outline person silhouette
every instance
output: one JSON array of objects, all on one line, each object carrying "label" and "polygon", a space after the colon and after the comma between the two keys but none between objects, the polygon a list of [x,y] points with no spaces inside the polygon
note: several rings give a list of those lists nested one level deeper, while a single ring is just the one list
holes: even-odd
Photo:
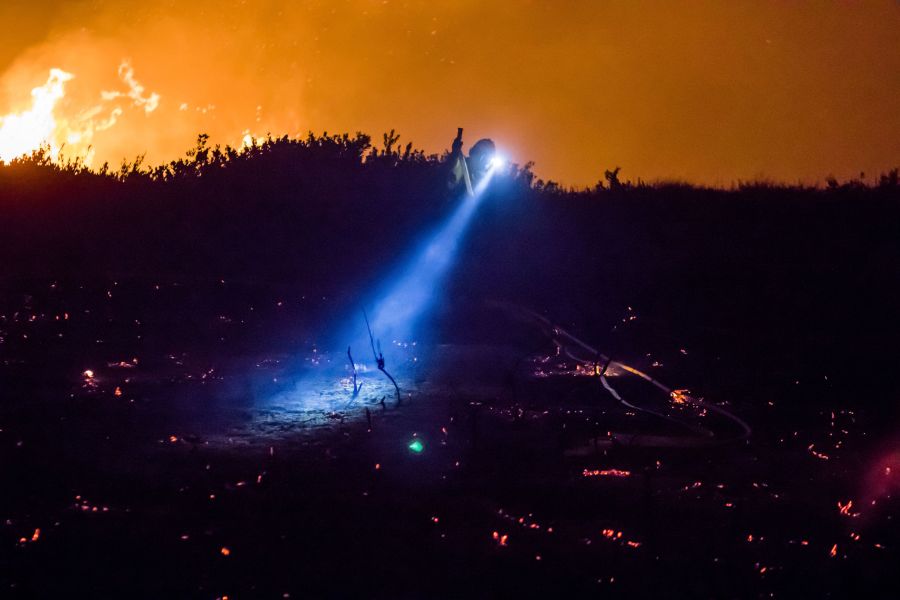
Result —
[{"label": "person silhouette", "polygon": [[478,141],[471,149],[468,158],[463,152],[463,128],[459,127],[456,136],[451,145],[451,150],[448,160],[450,172],[448,185],[451,189],[455,189],[464,184],[469,195],[474,195],[474,186],[490,169],[491,161],[495,153],[495,146],[492,140],[484,138]]},{"label": "person silhouette", "polygon": [[496,147],[492,140],[486,138],[478,141],[472,148],[469,153],[467,164],[471,180],[476,183],[488,172],[496,152]]}]

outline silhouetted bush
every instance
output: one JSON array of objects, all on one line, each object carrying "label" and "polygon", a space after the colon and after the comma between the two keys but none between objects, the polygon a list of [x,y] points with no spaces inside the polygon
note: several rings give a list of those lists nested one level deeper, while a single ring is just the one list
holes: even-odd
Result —
[{"label": "silhouetted bush", "polygon": [[[895,337],[884,328],[900,301],[900,235],[900,190],[897,169],[882,176],[877,185],[833,181],[825,188],[788,186],[764,182],[742,182],[730,189],[714,189],[673,182],[651,184],[620,181],[618,169],[606,173],[605,184],[578,191],[535,178],[530,162],[493,179],[450,275],[439,292],[453,310],[491,298],[522,303],[583,327],[616,352],[646,353],[645,347],[622,348],[623,341],[605,339],[624,306],[633,306],[653,320],[655,335],[667,335],[680,342],[747,348],[746,360],[759,361],[774,344],[796,344],[785,357],[833,372],[854,359],[860,369],[891,360]],[[244,148],[211,146],[205,134],[185,157],[164,165],[148,166],[140,157],[113,170],[107,164],[92,172],[78,160],[51,161],[46,148],[0,168],[0,289],[32,290],[28,281],[65,280],[80,282],[132,281],[199,283],[225,280],[250,290],[283,285],[336,300],[335,310],[358,305],[361,295],[384,284],[383,278],[464,198],[447,188],[445,157],[422,153],[390,131],[377,149],[366,134],[310,135],[303,139],[269,138]],[[458,315],[448,318],[447,337],[462,329]],[[488,336],[493,324],[480,317],[478,329]],[[865,353],[847,356],[862,342]]]},{"label": "silhouetted bush", "polygon": [[[427,155],[389,131],[377,149],[368,134],[310,134],[304,138],[271,137],[242,148],[212,145],[204,134],[183,158],[158,166],[146,165],[141,156],[113,171],[107,164],[91,171],[79,160],[51,161],[46,147],[0,168],[0,206],[3,222],[0,250],[4,281],[25,277],[230,279],[252,282],[283,282],[334,288],[376,280],[417,240],[456,205],[458,192],[447,190],[445,156]],[[548,290],[546,280],[572,292],[589,277],[638,287],[643,278],[716,277],[803,264],[810,271],[895,274],[897,270],[898,177],[896,168],[870,188],[857,181],[830,183],[825,189],[744,182],[727,191],[676,183],[620,182],[618,168],[605,173],[606,184],[578,191],[535,178],[531,162],[496,177],[461,258],[474,284],[540,295]]]}]

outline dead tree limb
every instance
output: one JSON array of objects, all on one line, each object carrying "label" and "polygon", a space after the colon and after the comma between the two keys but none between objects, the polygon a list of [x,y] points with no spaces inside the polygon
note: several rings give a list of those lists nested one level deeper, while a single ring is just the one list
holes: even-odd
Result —
[{"label": "dead tree limb", "polygon": [[363,313],[367,328],[374,357],[376,361],[377,367],[391,382],[395,388],[398,407],[401,402],[400,388],[395,380],[385,369],[385,361],[383,354],[380,350],[380,340],[378,343],[378,348],[376,351],[376,344],[365,309],[363,309]]}]

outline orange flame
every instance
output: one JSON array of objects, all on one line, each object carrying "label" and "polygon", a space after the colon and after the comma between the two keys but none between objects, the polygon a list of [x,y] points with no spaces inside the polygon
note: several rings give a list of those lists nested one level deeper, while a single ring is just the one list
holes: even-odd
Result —
[{"label": "orange flame", "polygon": [[54,158],[60,151],[55,139],[57,124],[54,112],[58,103],[65,95],[65,83],[73,79],[73,75],[55,67],[50,72],[47,83],[31,90],[32,102],[31,108],[23,112],[0,116],[0,160],[7,162],[23,154],[27,154],[43,145],[49,145]]},{"label": "orange flame", "polygon": [[127,91],[100,91],[100,100],[96,105],[63,111],[67,106],[60,103],[66,96],[66,84],[76,76],[58,68],[52,68],[45,84],[31,90],[31,107],[23,111],[0,115],[0,161],[7,162],[45,147],[49,149],[50,158],[55,161],[59,159],[63,146],[67,145],[70,150],[67,154],[82,158],[85,164],[89,164],[93,155],[92,145],[95,134],[109,129],[115,125],[124,114],[123,101],[127,101],[134,107],[142,108],[145,114],[151,114],[160,104],[160,95],[156,93],[145,94],[145,88],[134,78],[134,70],[128,61],[123,61],[118,70],[119,79],[128,87]]}]

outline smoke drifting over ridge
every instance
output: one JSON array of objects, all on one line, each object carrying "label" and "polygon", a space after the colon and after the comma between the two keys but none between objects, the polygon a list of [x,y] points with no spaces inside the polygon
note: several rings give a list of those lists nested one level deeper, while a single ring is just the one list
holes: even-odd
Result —
[{"label": "smoke drifting over ridge", "polygon": [[[200,0],[189,4],[155,0],[138,4],[96,0],[76,2],[11,0],[0,7],[1,22],[14,24],[0,45],[0,115],[28,110],[31,90],[46,83],[52,67],[73,74],[58,105],[56,119],[73,120],[103,100],[108,110],[121,109],[114,125],[93,133],[94,165],[146,153],[149,162],[162,162],[181,154],[201,131],[209,133],[214,142],[240,144],[244,134],[364,131],[376,135],[392,127],[430,153],[445,150],[457,125],[465,125],[469,136],[491,135],[515,161],[536,160],[538,174],[581,186],[595,182],[606,168],[621,164],[625,177],[674,178],[721,184],[757,177],[812,182],[831,174],[846,178],[864,170],[871,176],[900,162],[900,40],[900,7],[895,3],[789,5],[781,3],[515,2],[361,0],[289,2]],[[158,105],[136,104],[118,70],[123,62],[129,64],[144,99],[158,93]],[[117,91],[125,96],[102,98],[103,91]]]}]

